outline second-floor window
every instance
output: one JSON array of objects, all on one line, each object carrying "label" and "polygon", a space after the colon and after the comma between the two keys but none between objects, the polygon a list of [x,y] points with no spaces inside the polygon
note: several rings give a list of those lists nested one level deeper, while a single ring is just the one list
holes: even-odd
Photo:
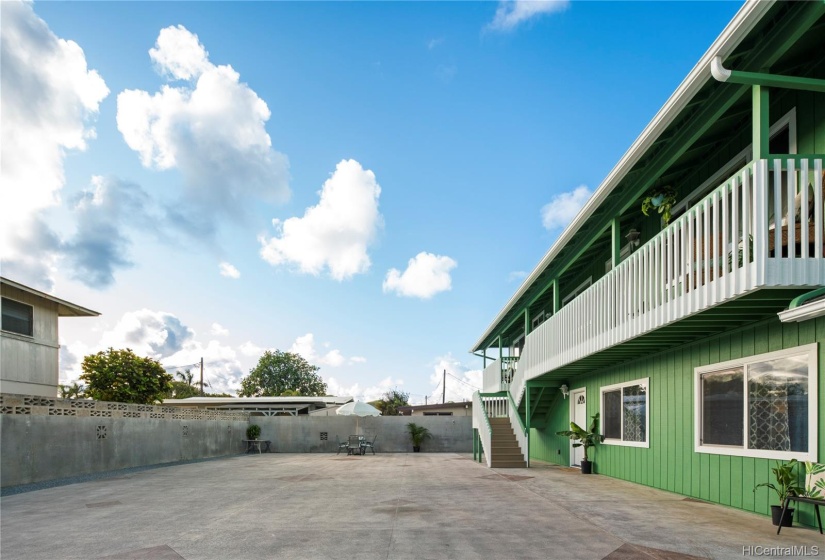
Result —
[{"label": "second-floor window", "polygon": [[29,305],[4,297],[1,302],[2,308],[2,330],[28,336],[33,336],[33,307]]}]

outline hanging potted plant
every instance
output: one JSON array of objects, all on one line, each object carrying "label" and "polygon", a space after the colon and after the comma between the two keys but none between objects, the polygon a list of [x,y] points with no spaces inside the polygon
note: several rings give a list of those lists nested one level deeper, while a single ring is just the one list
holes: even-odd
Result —
[{"label": "hanging potted plant", "polygon": [[583,447],[584,456],[581,462],[581,474],[592,474],[592,464],[588,457],[588,449],[605,440],[604,436],[599,433],[599,413],[592,415],[592,421],[588,430],[583,429],[574,422],[570,422],[570,430],[561,431],[557,432],[557,435],[565,436],[574,441],[573,447]]},{"label": "hanging potted plant", "polygon": [[413,452],[419,452],[421,447],[422,440],[432,437],[430,431],[425,426],[419,426],[413,422],[407,424],[407,428],[413,445]]},{"label": "hanging potted plant", "polygon": [[771,505],[772,522],[774,526],[779,526],[781,521],[781,527],[790,527],[792,524],[794,509],[789,507],[782,517],[782,506],[787,496],[795,496],[803,494],[806,490],[796,484],[797,477],[794,472],[797,462],[795,458],[789,462],[784,464],[777,461],[777,466],[771,469],[776,480],[776,484],[768,482],[758,484],[754,488],[754,492],[761,487],[767,487],[775,491],[779,501],[779,505]]},{"label": "hanging potted plant", "polygon": [[677,200],[677,191],[673,186],[669,185],[656,187],[643,199],[641,209],[645,216],[649,216],[651,210],[655,210],[661,215],[666,226],[669,222],[671,217],[671,211]]}]

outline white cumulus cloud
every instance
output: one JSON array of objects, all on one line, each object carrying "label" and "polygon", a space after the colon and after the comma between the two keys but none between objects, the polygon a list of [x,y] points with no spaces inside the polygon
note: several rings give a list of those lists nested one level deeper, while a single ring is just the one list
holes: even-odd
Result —
[{"label": "white cumulus cloud", "polygon": [[49,290],[51,286],[50,276],[56,259],[56,237],[38,216],[40,211],[56,204],[65,181],[63,163],[69,150],[86,150],[88,140],[96,135],[90,122],[97,115],[100,103],[110,92],[98,72],[88,69],[83,49],[76,42],[57,37],[43,20],[34,13],[31,2],[3,2],[0,20],[0,51],[2,58],[0,77],[0,103],[2,107],[0,146],[2,197],[0,205],[0,251],[6,273],[13,270],[17,279]]},{"label": "white cumulus cloud", "polygon": [[272,265],[292,263],[300,272],[318,275],[326,268],[332,278],[340,281],[367,271],[371,264],[368,249],[375,239],[384,222],[377,206],[381,190],[372,171],[363,169],[360,163],[354,160],[343,160],[337,165],[334,173],[324,184],[319,194],[320,200],[317,205],[306,209],[303,217],[293,217],[282,222],[273,219],[273,224],[280,230],[276,236],[269,238],[261,237],[261,257]]},{"label": "white cumulus cloud", "polygon": [[542,207],[541,212],[542,223],[545,228],[549,230],[566,227],[575,217],[592,195],[592,191],[585,185],[580,185],[572,191],[559,194],[554,196],[549,203]]},{"label": "white cumulus cloud", "polygon": [[229,330],[218,323],[212,323],[210,333],[215,336],[229,336]]},{"label": "white cumulus cloud", "polygon": [[487,30],[503,32],[511,31],[523,23],[546,14],[554,13],[566,10],[570,5],[570,0],[500,0],[493,21],[486,26]]},{"label": "white cumulus cloud", "polygon": [[238,279],[240,277],[240,273],[236,267],[231,264],[227,262],[221,262],[219,265],[220,274],[222,276],[234,279]]},{"label": "white cumulus cloud", "polygon": [[272,149],[271,138],[264,127],[271,114],[267,105],[247,84],[240,82],[240,75],[229,65],[216,65],[209,61],[208,54],[196,35],[179,25],[162,29],[150,56],[159,72],[173,80],[185,80],[181,86],[165,85],[155,94],[140,90],[125,90],[117,96],[117,126],[128,146],[138,153],[143,166],[158,169],[178,168],[184,177],[186,203],[169,209],[175,223],[193,232],[209,234],[215,230],[216,218],[225,216],[235,219],[242,218],[252,200],[258,199],[270,202],[282,202],[289,197],[288,157]]},{"label": "white cumulus cloud", "polygon": [[161,359],[171,356],[182,350],[185,343],[193,339],[195,334],[193,330],[186,326],[173,314],[161,311],[156,311],[145,309],[125,313],[112,330],[105,332],[100,342],[104,347],[125,348],[130,348],[138,355]]},{"label": "white cumulus cloud", "polygon": [[308,333],[297,338],[289,349],[289,352],[300,354],[305,359],[312,364],[320,366],[325,366],[338,367],[344,364],[347,360],[338,349],[333,349],[325,353],[319,354],[315,348],[314,333]]},{"label": "white cumulus cloud", "polygon": [[437,255],[425,252],[421,252],[413,258],[409,260],[407,269],[403,273],[394,268],[390,269],[387,274],[383,286],[383,292],[394,292],[401,296],[429,299],[438,293],[452,289],[450,271],[458,265],[451,257]]}]

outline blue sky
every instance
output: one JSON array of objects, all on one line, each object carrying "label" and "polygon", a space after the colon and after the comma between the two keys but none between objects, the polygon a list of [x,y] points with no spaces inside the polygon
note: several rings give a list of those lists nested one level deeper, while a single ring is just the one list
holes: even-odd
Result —
[{"label": "blue sky", "polygon": [[87,2],[22,4],[2,2],[3,274],[103,313],[98,319],[61,319],[61,380],[76,379],[82,355],[110,346],[132,348],[172,366],[192,364],[204,356],[206,377],[216,390],[233,391],[265,349],[296,350],[318,366],[332,393],[370,399],[393,387],[411,393],[413,403],[441,394],[441,371],[447,368],[447,400],[465,399],[480,382],[481,360],[466,352],[589,196],[739,8],[737,2],[235,2]]}]

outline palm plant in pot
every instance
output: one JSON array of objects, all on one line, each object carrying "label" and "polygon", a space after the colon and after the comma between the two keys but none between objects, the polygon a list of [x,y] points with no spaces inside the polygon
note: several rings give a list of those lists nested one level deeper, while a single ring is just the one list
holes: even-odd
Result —
[{"label": "palm plant in pot", "polygon": [[423,441],[425,439],[431,438],[432,436],[428,428],[416,424],[411,422],[406,425],[413,445],[413,452],[419,452]]},{"label": "palm plant in pot", "polygon": [[599,433],[599,413],[593,414],[591,424],[588,430],[583,429],[574,422],[570,422],[570,430],[558,431],[557,435],[567,437],[574,441],[573,447],[582,447],[584,455],[581,464],[581,470],[582,474],[592,474],[592,464],[588,457],[588,449],[605,440],[604,436]]},{"label": "palm plant in pot", "polygon": [[775,478],[776,484],[769,482],[760,483],[754,487],[754,492],[761,487],[766,487],[774,490],[777,495],[779,501],[779,505],[771,505],[772,522],[774,526],[779,526],[781,521],[781,527],[790,527],[792,524],[794,509],[789,507],[782,517],[782,506],[787,496],[796,496],[804,493],[804,488],[796,484],[797,478],[794,472],[797,463],[796,458],[784,464],[778,461],[776,467],[771,469]]}]

